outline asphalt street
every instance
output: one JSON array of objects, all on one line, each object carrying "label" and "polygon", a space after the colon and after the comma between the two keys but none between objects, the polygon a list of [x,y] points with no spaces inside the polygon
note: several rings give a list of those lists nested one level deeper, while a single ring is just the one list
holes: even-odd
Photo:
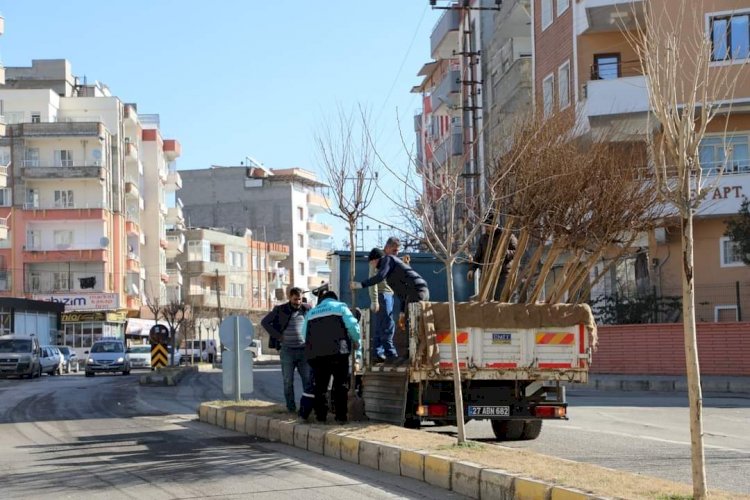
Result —
[{"label": "asphalt street", "polygon": [[[496,443],[489,421],[471,421],[467,426],[467,435],[469,439],[516,448],[521,448],[548,455],[690,484],[690,446],[687,393],[664,392],[568,390],[569,421],[545,421],[541,435],[537,440]],[[704,393],[704,439],[708,483],[710,487],[750,494],[750,394]],[[276,366],[255,367],[255,397],[283,402],[280,368]],[[456,435],[455,427],[435,427],[425,424],[424,431]]]},{"label": "asphalt street", "polygon": [[139,499],[238,498],[268,499],[304,497],[308,499],[463,498],[417,481],[382,473],[276,443],[268,443],[196,421],[196,409],[201,401],[222,399],[219,373],[189,375],[177,387],[141,387],[136,376],[105,375],[87,378],[77,374],[28,380],[0,380],[0,497],[14,499],[53,499],[76,497],[91,499]]}]

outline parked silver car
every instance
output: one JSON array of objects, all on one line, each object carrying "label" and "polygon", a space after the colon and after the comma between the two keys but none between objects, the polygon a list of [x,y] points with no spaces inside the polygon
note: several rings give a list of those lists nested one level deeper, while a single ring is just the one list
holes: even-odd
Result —
[{"label": "parked silver car", "polygon": [[63,369],[63,358],[62,354],[57,347],[51,346],[42,346],[42,354],[40,359],[43,373],[46,373],[52,376],[61,374]]},{"label": "parked silver car", "polygon": [[131,367],[129,361],[124,342],[118,339],[102,340],[94,342],[90,351],[86,351],[87,357],[85,369],[85,376],[89,377],[93,376],[97,373],[105,373],[120,372],[124,375],[129,375]]},{"label": "parked silver car", "polygon": [[78,358],[76,353],[73,349],[68,346],[54,346],[59,349],[63,356],[64,360],[63,365],[65,373],[69,373],[72,371],[78,373],[79,369]]},{"label": "parked silver car", "polygon": [[127,350],[128,358],[129,356],[130,364],[132,369],[143,368],[151,368],[151,346],[147,344],[148,345],[137,345],[133,346]]}]

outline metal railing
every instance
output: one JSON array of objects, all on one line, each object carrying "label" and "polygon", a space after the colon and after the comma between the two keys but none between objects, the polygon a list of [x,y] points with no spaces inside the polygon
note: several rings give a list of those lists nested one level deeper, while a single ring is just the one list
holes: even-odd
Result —
[{"label": "metal railing", "polygon": [[639,60],[626,61],[598,62],[591,65],[590,70],[590,80],[602,80],[636,76],[642,76],[643,74],[641,63]]}]

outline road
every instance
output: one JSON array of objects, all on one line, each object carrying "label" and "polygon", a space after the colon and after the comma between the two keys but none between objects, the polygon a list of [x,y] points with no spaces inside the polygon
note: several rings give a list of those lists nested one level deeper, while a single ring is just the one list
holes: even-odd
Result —
[{"label": "road", "polygon": [[417,481],[382,473],[276,443],[268,443],[196,421],[196,409],[201,401],[221,399],[220,373],[189,375],[178,387],[140,387],[136,376],[102,375],[90,379],[77,374],[28,380],[0,380],[0,489],[2,498],[54,499],[72,497],[113,500],[134,498],[141,499],[211,498],[298,499],[302,494],[307,499],[463,498]]},{"label": "road", "polygon": [[[668,393],[568,390],[569,421],[546,421],[540,438],[534,441],[506,442],[500,445],[526,449],[553,456],[690,484],[690,445],[687,395],[682,393]],[[708,483],[710,487],[750,494],[750,395],[706,393],[704,397],[704,435]],[[281,375],[278,367],[257,367],[255,382],[256,396],[281,402]],[[467,426],[467,438],[495,444],[489,421],[472,421]],[[455,435],[455,427],[432,427],[427,425],[422,428],[427,431]]]}]

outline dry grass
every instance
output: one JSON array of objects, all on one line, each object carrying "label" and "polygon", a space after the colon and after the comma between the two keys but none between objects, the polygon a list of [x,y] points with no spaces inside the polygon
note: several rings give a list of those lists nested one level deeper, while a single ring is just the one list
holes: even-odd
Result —
[{"label": "dry grass", "polygon": [[[352,423],[342,427],[329,425],[324,426],[332,430],[339,429],[348,435],[386,444],[397,445],[405,448],[432,451],[438,454],[468,461],[522,475],[610,497],[632,499],[692,499],[692,487],[689,485],[567,460],[503,446],[469,441],[465,446],[457,446],[454,438],[442,435],[377,423]],[[207,404],[219,405],[225,408],[293,419],[295,415],[287,412],[285,406],[262,401],[250,400],[241,402],[227,401],[213,401]],[[712,499],[750,499],[748,495],[711,490]]]}]

